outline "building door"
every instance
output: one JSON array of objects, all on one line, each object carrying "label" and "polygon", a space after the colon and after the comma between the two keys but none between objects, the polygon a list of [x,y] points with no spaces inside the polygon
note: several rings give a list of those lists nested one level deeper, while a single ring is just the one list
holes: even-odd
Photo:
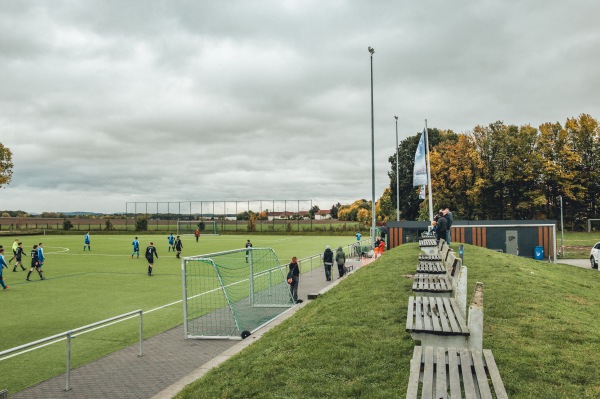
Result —
[{"label": "building door", "polygon": [[507,230],[506,232],[505,251],[506,253],[514,255],[518,255],[519,250],[518,245],[518,231],[516,230]]}]

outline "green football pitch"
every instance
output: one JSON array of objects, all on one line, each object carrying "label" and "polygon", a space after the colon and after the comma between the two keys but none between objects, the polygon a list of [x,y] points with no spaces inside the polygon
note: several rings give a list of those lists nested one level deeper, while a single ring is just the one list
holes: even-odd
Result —
[{"label": "green football pitch", "polygon": [[[144,338],[155,335],[183,323],[181,261],[168,248],[167,235],[138,236],[140,243],[140,258],[131,258],[133,235],[91,235],[91,251],[83,251],[83,234],[79,236],[20,236],[25,252],[24,265],[29,270],[29,254],[33,245],[43,241],[46,260],[43,267],[45,280],[41,281],[35,270],[31,275],[31,282],[26,281],[27,271],[12,272],[14,261],[3,272],[5,283],[12,288],[0,292],[0,303],[3,309],[0,332],[0,351],[4,350],[139,309],[144,311]],[[223,236],[201,236],[197,244],[193,236],[183,236],[183,257],[243,248],[248,238],[255,248],[273,248],[281,264],[287,264],[293,255],[300,259],[322,253],[328,244],[334,249],[354,243],[354,236]],[[0,361],[0,389],[8,388],[13,393],[65,371],[65,342],[63,341],[22,355]],[[72,368],[81,365],[136,342],[139,336],[139,319],[133,319],[77,336],[73,342]],[[159,257],[155,262],[152,278],[148,276],[144,250],[153,241]],[[11,246],[16,237],[1,237],[0,243],[5,249],[5,261],[12,257]]]}]

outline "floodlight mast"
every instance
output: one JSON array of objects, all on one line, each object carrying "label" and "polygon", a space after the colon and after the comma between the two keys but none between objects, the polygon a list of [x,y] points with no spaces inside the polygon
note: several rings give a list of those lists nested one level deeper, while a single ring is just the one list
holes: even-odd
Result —
[{"label": "floodlight mast", "polygon": [[372,207],[371,211],[372,215],[371,238],[371,243],[374,244],[375,242],[376,220],[376,214],[375,191],[375,172],[374,149],[374,118],[373,95],[373,59],[374,49],[369,46],[368,50],[370,54],[371,76],[371,135],[372,169]]},{"label": "floodlight mast", "polygon": [[399,174],[398,157],[398,116],[394,116],[395,120],[396,128],[396,146],[395,150],[396,154],[396,188],[397,208],[396,206],[397,221],[401,220],[400,219],[399,198],[399,177],[398,172]]}]

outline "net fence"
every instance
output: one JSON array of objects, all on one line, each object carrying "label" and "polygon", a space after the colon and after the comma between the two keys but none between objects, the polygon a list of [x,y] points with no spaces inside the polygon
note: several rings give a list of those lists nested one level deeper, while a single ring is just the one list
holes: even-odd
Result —
[{"label": "net fence", "polygon": [[188,338],[226,338],[235,339],[244,338],[294,305],[286,280],[287,274],[286,266],[281,266],[274,251],[269,248],[249,248],[184,258],[182,269],[184,300],[185,333]]}]

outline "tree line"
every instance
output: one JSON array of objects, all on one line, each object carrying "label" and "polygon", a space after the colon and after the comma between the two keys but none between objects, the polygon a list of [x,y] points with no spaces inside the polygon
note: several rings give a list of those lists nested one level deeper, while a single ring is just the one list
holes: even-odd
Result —
[{"label": "tree line", "polygon": [[[564,124],[557,122],[543,123],[540,127],[508,125],[500,121],[484,126],[477,125],[471,132],[457,134],[450,130],[428,129],[434,211],[447,206],[452,209],[455,219],[476,220],[505,220],[560,219],[560,198],[563,203],[565,226],[575,230],[584,228],[588,218],[597,218],[599,209],[598,198],[600,191],[600,130],[598,121],[586,113],[576,118],[568,118]],[[420,133],[403,140],[398,147],[398,180],[401,220],[424,220],[428,218],[428,202],[418,199],[418,188],[412,186],[414,156],[420,137]],[[378,219],[396,220],[396,153],[388,157],[392,168],[388,173],[391,185],[384,193],[378,204]]]}]

